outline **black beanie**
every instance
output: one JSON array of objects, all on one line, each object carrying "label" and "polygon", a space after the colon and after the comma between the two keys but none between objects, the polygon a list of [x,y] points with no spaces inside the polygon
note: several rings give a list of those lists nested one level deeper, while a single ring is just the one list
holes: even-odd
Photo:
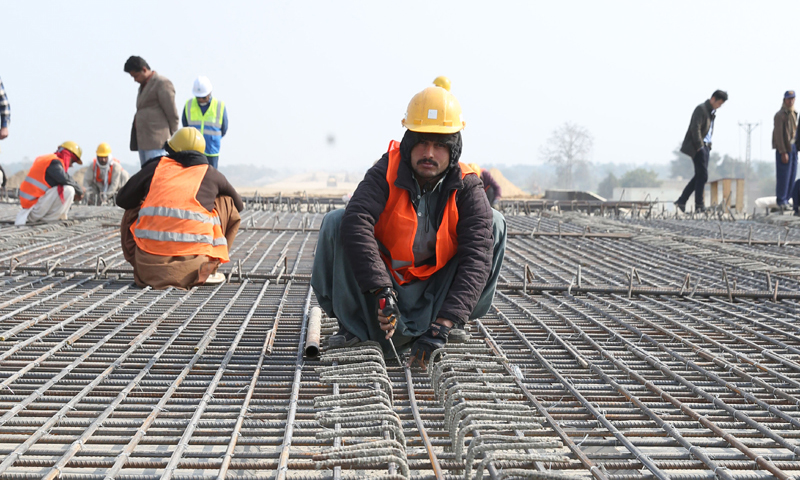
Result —
[{"label": "black beanie", "polygon": [[422,133],[406,130],[403,138],[400,144],[400,151],[402,160],[410,163],[410,153],[414,146],[423,141],[429,141],[443,144],[448,146],[450,153],[450,159],[449,166],[452,167],[458,163],[462,149],[462,139],[460,131],[453,134]]}]

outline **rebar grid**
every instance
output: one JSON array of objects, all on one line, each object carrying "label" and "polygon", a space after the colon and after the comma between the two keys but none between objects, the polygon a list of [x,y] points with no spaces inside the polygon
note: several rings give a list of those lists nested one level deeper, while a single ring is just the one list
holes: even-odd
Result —
[{"label": "rebar grid", "polygon": [[[446,479],[481,478],[552,478],[568,476],[603,479],[795,478],[799,474],[800,310],[791,295],[800,288],[793,271],[799,235],[783,227],[749,222],[715,222],[601,218],[564,214],[507,216],[511,235],[494,310],[473,325],[472,341],[447,354],[459,365],[435,372],[435,381],[424,372],[403,368],[379,354],[325,351],[324,339],[335,331],[335,320],[323,318],[322,352],[341,369],[338,375],[316,360],[302,358],[303,328],[313,300],[308,284],[319,225],[330,204],[283,199],[253,202],[232,250],[228,285],[185,292],[144,290],[132,285],[129,266],[121,259],[118,244],[117,210],[80,207],[70,222],[29,227],[0,226],[0,331],[9,335],[0,344],[0,450],[2,478],[265,478],[310,479],[383,478]],[[564,286],[564,291],[534,291],[530,285]],[[454,450],[460,434],[464,438],[460,457]],[[355,366],[342,361],[350,354],[359,358]],[[535,456],[553,450],[559,458]],[[367,438],[341,436],[349,430]],[[518,449],[501,446],[510,438]],[[370,459],[361,450],[377,449]],[[494,431],[492,423],[512,428]]]}]

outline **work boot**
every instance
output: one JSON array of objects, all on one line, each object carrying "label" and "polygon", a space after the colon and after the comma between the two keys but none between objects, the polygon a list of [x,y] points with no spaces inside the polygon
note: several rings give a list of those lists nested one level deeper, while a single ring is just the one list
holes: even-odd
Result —
[{"label": "work boot", "polygon": [[677,210],[678,210],[682,213],[685,213],[685,204],[681,203],[680,203],[676,201],[674,204]]},{"label": "work boot", "polygon": [[339,328],[336,334],[332,335],[328,338],[328,348],[342,348],[351,347],[361,342],[361,341],[357,336],[350,332],[339,322]]},{"label": "work boot", "polygon": [[798,217],[800,217],[800,210],[797,210],[797,208],[794,212],[793,216]]}]

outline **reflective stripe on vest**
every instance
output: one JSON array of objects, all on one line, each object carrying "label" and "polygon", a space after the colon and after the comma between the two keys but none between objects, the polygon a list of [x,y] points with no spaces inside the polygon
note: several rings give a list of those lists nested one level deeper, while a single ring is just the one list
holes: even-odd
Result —
[{"label": "reflective stripe on vest", "polygon": [[206,141],[205,155],[209,156],[219,156],[222,132],[222,126],[225,103],[213,97],[204,115],[196,98],[187,101],[185,107],[185,114],[188,125],[194,127],[201,132]]},{"label": "reflective stripe on vest", "polygon": [[53,154],[49,154],[43,156],[37,157],[27,175],[20,186],[20,203],[23,209],[27,209],[32,208],[51,186],[47,183],[45,178],[47,169],[53,160],[63,161],[57,155]]},{"label": "reflective stripe on vest", "polygon": [[227,241],[223,234],[220,219],[216,210],[208,211],[196,199],[197,193],[209,167],[207,164],[185,167],[169,157],[162,157],[153,175],[149,191],[139,211],[138,219],[130,229],[139,248],[144,251],[155,255],[172,256],[205,255],[219,260],[224,263],[229,261]]},{"label": "reflective stripe on vest", "polygon": [[[389,196],[385,207],[374,228],[376,238],[387,251],[388,255],[382,252],[382,257],[394,279],[401,285],[416,280],[426,280],[437,271],[444,267],[456,254],[458,243],[456,228],[458,221],[458,211],[455,198],[456,190],[449,194],[440,225],[437,231],[436,248],[436,265],[414,266],[413,246],[417,228],[417,215],[409,195],[408,191],[395,185],[401,161],[399,142],[391,141],[388,153],[389,161],[386,178],[389,188]],[[479,174],[466,164],[459,163],[462,180],[467,174]],[[392,268],[392,261],[405,262],[406,266]]]},{"label": "reflective stripe on vest", "polygon": [[136,228],[135,235],[139,238],[169,242],[192,243],[205,243],[214,246],[227,246],[227,241],[225,237],[215,238],[209,235],[187,234],[188,233],[165,232],[140,229]]}]

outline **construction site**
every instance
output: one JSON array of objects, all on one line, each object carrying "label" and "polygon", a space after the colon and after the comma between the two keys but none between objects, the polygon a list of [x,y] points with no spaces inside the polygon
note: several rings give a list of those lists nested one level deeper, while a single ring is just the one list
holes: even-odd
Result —
[{"label": "construction site", "polygon": [[311,480],[336,479],[687,479],[791,479],[800,476],[800,288],[800,231],[765,217],[745,220],[723,215],[699,217],[664,215],[645,207],[563,211],[506,199],[502,206],[509,226],[505,259],[491,312],[468,325],[469,340],[438,350],[426,369],[410,368],[384,357],[376,343],[365,342],[350,348],[328,349],[325,342],[337,324],[319,311],[309,282],[321,219],[329,210],[343,207],[332,199],[249,197],[222,285],[160,290],[136,287],[119,247],[120,208],[75,206],[67,222],[14,227],[15,203],[0,206],[0,478],[153,479],[257,478]]}]

